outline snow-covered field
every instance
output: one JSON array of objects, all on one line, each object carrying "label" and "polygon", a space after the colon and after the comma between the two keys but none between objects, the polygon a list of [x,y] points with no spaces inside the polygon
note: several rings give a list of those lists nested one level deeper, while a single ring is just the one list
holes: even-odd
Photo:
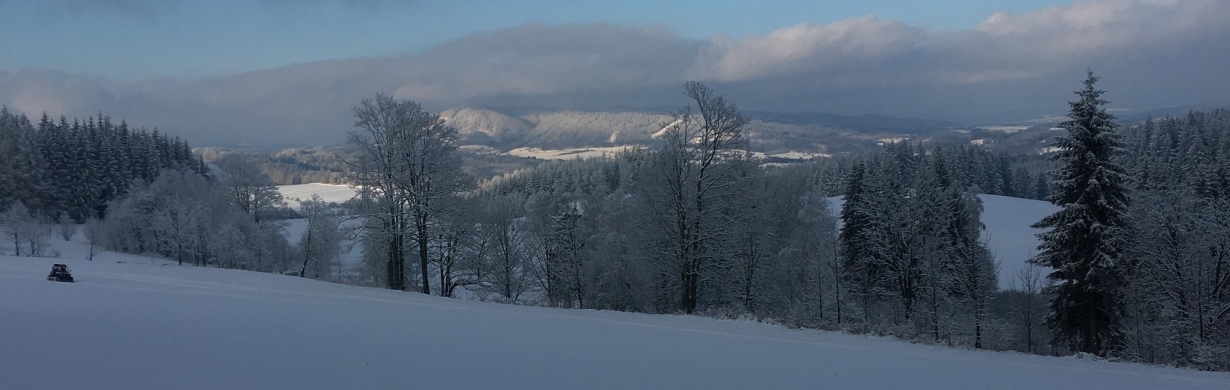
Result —
[{"label": "snow-covered field", "polygon": [[985,227],[983,238],[988,239],[988,245],[1000,266],[999,275],[1001,289],[1009,289],[1014,283],[1021,284],[1016,280],[1020,270],[1026,267],[1026,261],[1038,253],[1037,247],[1040,243],[1035,234],[1041,231],[1030,226],[1060,209],[1056,206],[1046,201],[1033,200],[991,195],[979,195],[985,205],[981,220]]},{"label": "snow-covered field", "polygon": [[790,151],[788,152],[765,155],[769,157],[793,160],[809,160],[817,158],[829,158],[833,155],[825,153],[811,152]]},{"label": "snow-covered field", "polygon": [[[63,259],[0,257],[0,369],[0,389],[404,389],[408,388],[491,389],[1111,389],[1230,389],[1230,375],[1133,364],[942,348],[821,331],[801,330],[743,321],[722,321],[698,317],[555,309],[495,304],[325,283],[286,276],[231,270],[189,267],[137,256],[104,253],[92,262],[84,261],[84,244],[56,242]],[[46,282],[45,275],[56,261],[69,264],[78,283]]]},{"label": "snow-covered field", "polygon": [[[528,147],[517,148],[504,153],[511,156],[544,160],[561,160],[608,157],[626,149],[644,148],[644,146],[633,145],[629,146],[595,147],[564,149],[543,149]],[[751,152],[753,157],[758,159],[775,158],[789,160],[807,160],[831,157],[831,154],[813,152],[790,151],[781,153],[769,154],[761,152]]]},{"label": "snow-covered field", "polygon": [[1056,153],[1062,150],[1061,148],[1052,146],[1040,149],[1038,153],[1043,155],[1047,154]]},{"label": "snow-covered field", "polygon": [[978,127],[988,131],[1008,133],[1009,134],[1029,129],[1030,126],[1012,125],[992,125],[990,126],[978,126]]},{"label": "snow-covered field", "polygon": [[309,200],[313,194],[317,194],[326,202],[335,202],[339,204],[349,200],[354,197],[355,191],[348,185],[325,184],[319,183],[309,183],[311,184],[285,185],[278,186],[278,190],[287,201],[288,205],[294,209],[298,209],[303,201]]},{"label": "snow-covered field", "polygon": [[504,153],[511,156],[529,158],[534,158],[542,160],[566,160],[592,158],[596,158],[615,155],[623,150],[641,148],[641,146],[615,146],[611,147],[594,147],[567,149],[543,149],[528,147],[517,148]]}]

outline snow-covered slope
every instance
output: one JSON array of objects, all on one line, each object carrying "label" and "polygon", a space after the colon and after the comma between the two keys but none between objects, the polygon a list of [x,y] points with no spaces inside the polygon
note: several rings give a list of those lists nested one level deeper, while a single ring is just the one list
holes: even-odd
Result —
[{"label": "snow-covered slope", "polygon": [[639,148],[642,146],[631,145],[629,146],[601,147],[566,149],[555,150],[523,147],[514,149],[503,154],[519,157],[534,158],[544,160],[564,160],[611,157],[625,150]]},{"label": "snow-covered slope", "polygon": [[601,145],[605,143],[617,145],[645,143],[650,140],[652,135],[673,119],[668,115],[633,112],[590,112],[564,111],[526,115],[522,118],[535,124],[532,136],[528,140],[533,145]]},{"label": "snow-covered slope", "polygon": [[518,139],[525,136],[533,128],[533,124],[522,119],[514,118],[492,110],[469,108],[455,108],[440,113],[441,119],[445,120],[448,125],[457,128],[461,136],[471,136],[477,134],[481,134],[497,142],[503,142]]},{"label": "snow-covered slope", "polygon": [[[1230,374],[1199,372],[1153,366],[932,347],[882,339],[687,316],[654,315],[502,305],[324,283],[292,277],[242,271],[177,266],[150,258],[136,265],[129,256],[108,254],[91,263],[77,258],[45,259],[0,257],[0,359],[0,389],[403,389],[407,388],[506,389],[1052,389],[1230,389]],[[68,263],[78,282],[73,284],[45,281],[51,263]],[[62,255],[74,257],[82,254],[81,244],[60,243]]]},{"label": "snow-covered slope", "polygon": [[651,135],[672,119],[669,115],[634,112],[600,112],[558,111],[535,113],[514,117],[493,110],[474,108],[458,108],[443,111],[440,116],[451,126],[457,128],[464,141],[492,142],[506,146],[515,145],[539,148],[567,148],[637,144],[649,141]]},{"label": "snow-covered slope", "polygon": [[309,183],[311,184],[287,185],[278,186],[278,190],[287,201],[288,205],[294,209],[298,209],[301,202],[309,200],[313,194],[317,194],[326,202],[335,202],[339,204],[349,200],[355,196],[355,191],[348,185],[325,184],[319,183]]},{"label": "snow-covered slope", "polygon": [[[1000,289],[1009,289],[1016,280],[1019,270],[1026,268],[1026,261],[1036,253],[1039,242],[1035,235],[1041,230],[1030,228],[1033,224],[1059,209],[1049,202],[992,195],[978,195],[985,205],[981,220],[985,227],[983,238],[988,239],[988,245],[1000,267],[999,271]],[[839,213],[844,202],[841,198],[829,198],[835,216]]]},{"label": "snow-covered slope", "polygon": [[1059,210],[1057,206],[1045,201],[990,195],[979,195],[985,205],[981,220],[985,227],[984,236],[988,241],[989,247],[999,264],[1000,285],[1001,289],[1009,289],[1015,282],[1018,286],[1017,276],[1021,269],[1026,268],[1026,261],[1037,253],[1037,248],[1040,243],[1036,236],[1040,229],[1030,228],[1035,223]]}]

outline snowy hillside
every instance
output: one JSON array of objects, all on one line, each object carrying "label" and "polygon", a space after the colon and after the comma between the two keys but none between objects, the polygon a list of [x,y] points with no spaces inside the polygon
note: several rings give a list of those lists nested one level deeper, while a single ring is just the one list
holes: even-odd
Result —
[{"label": "snowy hillside", "polygon": [[511,150],[503,154],[512,156],[538,159],[545,160],[564,160],[593,158],[612,157],[625,150],[636,148],[641,148],[641,146],[633,145],[629,146],[601,147],[566,149],[561,149],[555,150],[524,147]]},{"label": "snowy hillside", "polygon": [[533,128],[533,124],[521,119],[515,118],[490,110],[467,108],[456,108],[440,112],[441,119],[459,130],[460,135],[467,136],[482,135],[496,142],[505,142],[523,137]]},{"label": "snowy hillside", "polygon": [[989,247],[999,264],[1000,285],[1001,289],[1009,289],[1016,280],[1019,270],[1026,267],[1026,260],[1036,254],[1040,242],[1035,235],[1041,229],[1032,229],[1031,225],[1060,209],[1056,206],[1044,201],[989,195],[979,195],[985,204],[981,220],[985,227],[984,238],[988,240]]},{"label": "snowy hillside", "polygon": [[294,209],[298,209],[301,202],[310,199],[313,194],[319,195],[326,202],[335,202],[339,204],[349,200],[354,197],[355,191],[347,185],[342,185],[315,183],[310,184],[288,185],[278,186],[278,190],[287,201],[288,205]]},{"label": "snowy hillside", "polygon": [[506,145],[528,145],[539,148],[592,146],[597,145],[622,145],[642,143],[650,140],[650,136],[672,119],[668,115],[634,112],[599,112],[557,111],[528,114],[517,118],[488,109],[466,108],[457,108],[443,111],[441,116],[448,124],[457,128],[464,141],[489,142]]},{"label": "snowy hillside", "polygon": [[[440,112],[441,118],[457,129],[461,144],[479,144],[498,147],[504,150],[520,147],[544,149],[566,149],[647,144],[661,135],[665,125],[676,120],[663,109],[639,110],[625,108],[609,111],[546,110],[542,111],[507,110],[503,112],[488,108],[459,107]],[[952,131],[954,123],[921,119],[906,119],[875,115],[848,116],[810,112],[787,113],[745,111],[751,122],[744,131],[754,148],[771,154],[795,151],[806,153],[839,153],[878,150],[877,140],[886,137],[896,139],[927,139],[938,134],[951,138],[969,137]]]},{"label": "snowy hillside", "polygon": [[[0,369],[0,389],[373,389],[436,388],[477,389],[1036,389],[1230,389],[1230,375],[1141,365],[933,347],[882,339],[687,316],[655,315],[501,305],[326,283],[292,277],[233,270],[176,266],[159,260],[105,253],[93,262],[82,260],[84,244],[55,242],[62,259],[0,257]],[[73,284],[50,282],[44,279],[52,263],[67,262],[78,282]]]}]

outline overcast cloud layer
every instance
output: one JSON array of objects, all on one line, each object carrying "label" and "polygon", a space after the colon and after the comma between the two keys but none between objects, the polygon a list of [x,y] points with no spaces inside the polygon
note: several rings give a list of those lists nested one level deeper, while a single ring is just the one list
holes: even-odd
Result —
[{"label": "overcast cloud layer", "polygon": [[821,25],[805,23],[737,41],[718,36],[703,40],[688,39],[664,28],[599,24],[553,26],[531,25],[470,35],[413,56],[351,59],[316,62],[219,78],[121,83],[90,76],[38,69],[0,70],[0,103],[35,116],[43,112],[84,117],[100,110],[138,125],[162,128],[187,137],[197,145],[243,142],[282,142],[298,144],[340,143],[352,122],[349,110],[361,99],[381,91],[421,102],[436,110],[460,106],[617,110],[627,107],[679,106],[685,103],[679,91],[683,81],[698,80],[710,83],[745,108],[775,111],[812,111],[851,114],[869,113],[974,122],[1017,120],[1062,112],[1088,66],[1102,75],[1114,107],[1149,108],[1230,102],[1230,0],[1090,0],[1022,15],[995,14],[973,29],[956,32],[935,32],[871,16]]}]

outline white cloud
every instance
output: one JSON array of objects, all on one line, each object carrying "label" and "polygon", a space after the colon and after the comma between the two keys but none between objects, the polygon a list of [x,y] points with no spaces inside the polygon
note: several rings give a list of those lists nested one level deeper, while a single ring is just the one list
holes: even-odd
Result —
[{"label": "white cloud", "polygon": [[727,81],[741,81],[823,69],[839,69],[856,64],[886,60],[905,54],[919,44],[918,38],[927,36],[924,31],[896,22],[887,21],[871,16],[843,21],[825,25],[805,23],[775,31],[766,36],[752,37],[739,42],[731,42],[719,39],[711,40],[710,55],[715,57],[713,63],[697,63],[699,78]]},{"label": "white cloud", "polygon": [[743,107],[758,109],[802,110],[918,116],[954,119],[1033,115],[1060,111],[1087,66],[1103,73],[1112,99],[1123,104],[1160,106],[1199,103],[1230,103],[1230,69],[1230,0],[1089,0],[1024,14],[995,13],[973,29],[954,32],[937,32],[871,16],[826,24],[805,23],[738,40],[722,37],[689,40],[663,28],[603,24],[554,26],[530,25],[470,35],[413,56],[332,60],[217,78],[190,80],[152,80],[122,84],[80,75],[35,70],[0,71],[0,102],[20,111],[84,116],[102,110],[141,125],[173,129],[203,143],[243,140],[323,143],[339,141],[352,122],[349,109],[361,99],[380,91],[423,102],[435,110],[464,105],[488,105],[551,108],[682,105],[678,87],[687,79],[711,82]]}]

